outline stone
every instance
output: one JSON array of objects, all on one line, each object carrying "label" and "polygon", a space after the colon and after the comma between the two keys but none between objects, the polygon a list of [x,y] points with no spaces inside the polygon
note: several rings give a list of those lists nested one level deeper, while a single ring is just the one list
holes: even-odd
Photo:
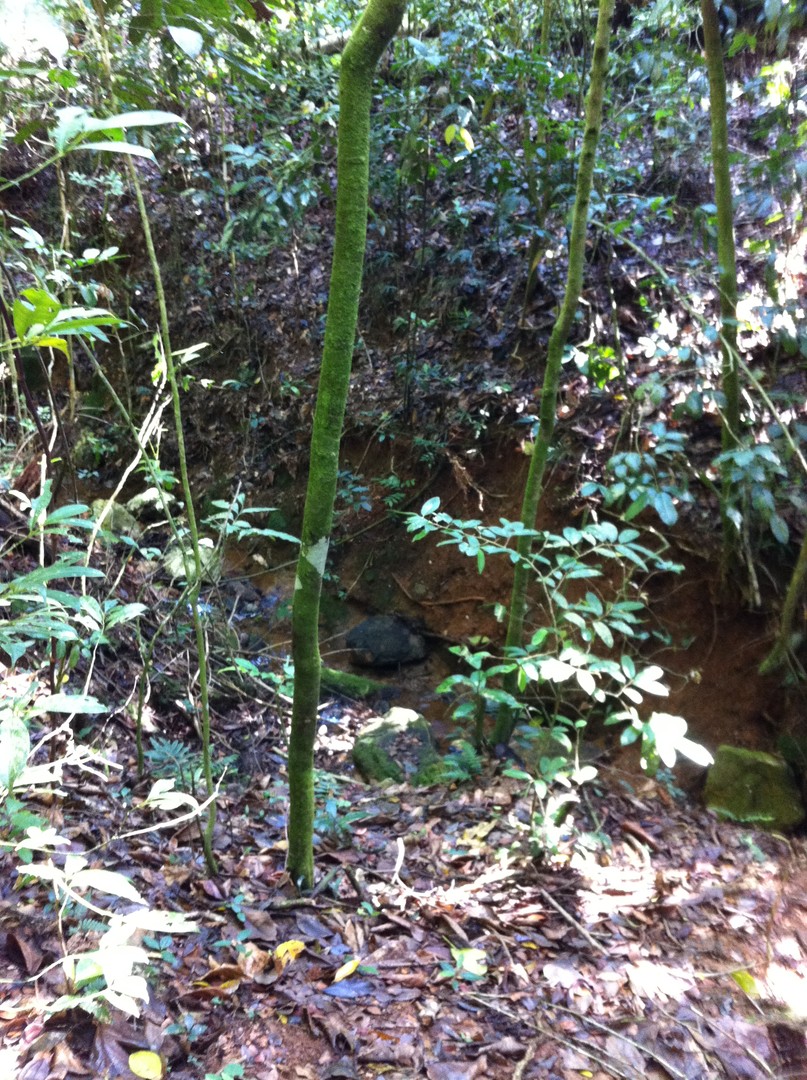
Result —
[{"label": "stone", "polygon": [[96,499],[91,504],[90,510],[94,519],[98,520],[109,505],[102,522],[102,529],[112,534],[130,537],[137,542],[142,538],[144,530],[131,512],[122,505],[114,501],[110,502],[105,499]]},{"label": "stone", "polygon": [[[201,539],[200,544],[200,558],[202,574],[202,581],[206,583],[217,583],[221,578],[223,563],[221,550],[206,539]],[[186,571],[186,558],[183,554],[183,547],[176,541],[168,547],[162,558],[162,563],[165,570],[171,578],[185,579]],[[193,554],[190,548],[190,542],[186,540],[187,548],[185,549],[188,569],[193,576],[195,571]]]},{"label": "stone", "polygon": [[723,745],[717,749],[714,762],[707,775],[704,797],[707,806],[723,818],[777,831],[792,830],[805,820],[805,809],[797,783],[787,763],[776,756],[763,752]]},{"label": "stone", "polygon": [[354,766],[366,781],[379,783],[389,779],[398,784],[408,779],[416,782],[416,778],[438,760],[432,737],[430,725],[422,716],[413,710],[394,706],[382,717],[374,717],[358,732],[352,752]]},{"label": "stone", "polygon": [[129,512],[139,518],[150,516],[164,516],[164,504],[170,508],[177,503],[176,497],[167,491],[160,492],[154,485],[129,499],[125,506]]},{"label": "stone", "polygon": [[354,662],[371,667],[386,667],[423,660],[426,655],[426,644],[423,636],[411,628],[406,621],[395,615],[370,616],[351,629],[346,636],[346,643],[351,652],[351,658]]}]

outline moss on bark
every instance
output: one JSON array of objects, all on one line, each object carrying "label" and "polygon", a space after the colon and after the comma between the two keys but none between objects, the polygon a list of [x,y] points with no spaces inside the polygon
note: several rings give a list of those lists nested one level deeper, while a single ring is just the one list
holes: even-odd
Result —
[{"label": "moss on bark", "polygon": [[379,59],[401,23],[405,6],[402,0],[371,0],[344,50],[340,71],[336,225],[324,348],[311,444],[309,473],[293,607],[292,652],[295,669],[295,685],[288,764],[290,788],[287,869],[299,889],[310,890],[314,880],[313,851],[314,791],[313,757],[321,677],[318,632],[320,594],[331,532],[341,437],[351,369],[366,240],[369,170],[369,135],[373,77]]}]

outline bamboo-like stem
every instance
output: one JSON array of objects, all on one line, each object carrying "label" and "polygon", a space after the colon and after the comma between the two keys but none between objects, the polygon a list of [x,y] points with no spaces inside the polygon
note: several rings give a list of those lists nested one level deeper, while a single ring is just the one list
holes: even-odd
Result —
[{"label": "bamboo-like stem", "polygon": [[[183,544],[182,549],[188,586],[188,602],[190,607],[197,651],[199,686],[199,715],[203,774],[208,795],[214,791],[211,760],[208,658],[207,645],[199,604],[199,597],[203,572],[198,528],[191,489],[184,436],[178,378],[171,345],[168,307],[160,265],[153,239],[150,221],[137,171],[131,158],[126,158],[129,179],[134,192],[157,298],[160,330],[159,338],[166,378],[170,390],[177,446],[179,473],[188,524],[192,561],[188,559]],[[108,37],[102,6],[95,4],[98,19],[100,52],[111,101],[116,106]],[[202,837],[203,852],[208,871],[214,875],[217,870],[213,849],[216,809],[215,801],[211,800]]]},{"label": "bamboo-like stem", "polygon": [[[533,530],[542,493],[545,471],[554,433],[559,384],[564,350],[578,305],[583,283],[587,224],[595,161],[601,125],[614,0],[600,0],[591,67],[590,83],[585,106],[585,127],[579,163],[569,251],[567,277],[564,299],[549,341],[539,415],[539,426],[532,452],[524,493],[520,520],[527,530]],[[515,565],[506,644],[511,651],[523,645],[528,587],[531,571],[528,558],[532,545],[532,536],[519,537],[517,544],[519,558]],[[493,737],[496,743],[508,743],[517,719],[510,708],[503,706],[499,713]],[[517,689],[517,674],[513,673],[506,681],[506,688],[513,694]]]},{"label": "bamboo-like stem", "polygon": [[368,202],[370,113],[374,72],[381,55],[402,22],[405,0],[371,0],[344,50],[340,71],[336,225],[323,355],[311,443],[310,464],[293,606],[292,653],[294,664],[294,695],[288,760],[289,798],[287,871],[298,888],[309,891],[314,885],[313,830],[315,805],[313,760],[321,675],[318,629],[321,588],[331,533],[341,439],[354,347],[365,249]]}]

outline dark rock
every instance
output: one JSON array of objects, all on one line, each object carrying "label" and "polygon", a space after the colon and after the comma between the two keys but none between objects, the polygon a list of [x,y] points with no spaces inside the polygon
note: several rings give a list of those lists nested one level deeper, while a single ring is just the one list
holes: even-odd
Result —
[{"label": "dark rock", "polygon": [[351,652],[353,662],[373,667],[384,667],[419,661],[426,657],[426,644],[423,636],[415,631],[402,618],[392,615],[381,615],[367,618],[349,631],[346,638],[346,643]]}]

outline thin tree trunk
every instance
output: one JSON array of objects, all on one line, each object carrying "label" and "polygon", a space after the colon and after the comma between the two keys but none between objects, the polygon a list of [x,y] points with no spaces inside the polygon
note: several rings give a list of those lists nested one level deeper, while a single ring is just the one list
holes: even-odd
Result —
[{"label": "thin tree trunk", "polygon": [[287,871],[299,889],[310,890],[314,880],[313,851],[314,793],[313,757],[320,686],[320,660],[318,634],[320,596],[331,532],[341,438],[355,338],[366,238],[369,171],[369,135],[373,77],[378,61],[402,22],[405,0],[371,0],[344,50],[340,71],[336,228],[322,364],[311,443],[310,464],[293,606],[292,650],[295,672],[293,710],[288,762],[289,780],[289,805]]},{"label": "thin tree trunk", "polygon": [[[547,460],[554,432],[560,374],[564,350],[578,305],[583,282],[587,223],[596,154],[602,119],[604,93],[614,0],[600,0],[590,77],[590,84],[585,107],[585,128],[578,171],[575,202],[569,248],[567,279],[563,303],[549,341],[541,399],[538,430],[528,473],[522,505],[521,521],[526,528],[533,530],[542,493]],[[506,645],[511,648],[522,647],[528,588],[531,572],[527,561],[532,545],[531,538],[519,538],[517,547],[520,558],[515,566]],[[508,742],[516,722],[512,710],[503,707],[498,716],[494,737],[496,744]],[[517,680],[514,674],[507,682],[510,692],[517,690]]]},{"label": "thin tree trunk", "polygon": [[781,612],[777,637],[772,650],[760,665],[759,672],[764,675],[771,674],[783,666],[803,640],[803,634],[798,634],[794,629],[799,603],[807,585],[807,536],[804,537],[797,562],[790,580]]},{"label": "thin tree trunk", "polygon": [[701,0],[705,55],[709,79],[712,153],[717,221],[717,244],[722,342],[722,388],[725,400],[722,437],[724,451],[737,446],[740,429],[740,394],[737,349],[736,308],[738,291],[728,141],[727,96],[722,44],[717,11],[713,0]]}]

